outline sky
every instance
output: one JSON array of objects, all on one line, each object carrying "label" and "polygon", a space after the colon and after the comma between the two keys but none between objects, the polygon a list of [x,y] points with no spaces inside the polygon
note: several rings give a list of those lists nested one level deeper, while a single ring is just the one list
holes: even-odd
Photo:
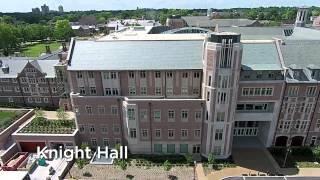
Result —
[{"label": "sky", "polygon": [[84,10],[103,10],[136,9],[137,7],[142,8],[153,8],[157,9],[164,8],[186,8],[190,9],[197,8],[204,8],[202,9],[213,8],[219,9],[226,8],[249,7],[272,6],[320,6],[320,0],[0,0],[0,12],[30,12],[32,7],[39,7],[44,4],[47,4],[50,8],[50,10],[57,10],[59,5],[63,6],[65,11]]}]

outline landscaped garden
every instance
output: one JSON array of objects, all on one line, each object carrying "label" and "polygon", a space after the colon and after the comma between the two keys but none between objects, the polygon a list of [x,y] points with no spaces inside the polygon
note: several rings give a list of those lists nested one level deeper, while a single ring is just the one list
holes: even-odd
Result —
[{"label": "landscaped garden", "polygon": [[[287,160],[284,167],[287,168],[320,168],[320,159],[319,155],[320,151],[319,147],[314,148],[306,147],[299,147],[295,148],[290,148],[290,150],[288,153]],[[283,147],[279,147],[275,148],[269,148],[269,151],[277,162],[280,167],[283,167],[286,154],[287,154],[287,148]]]},{"label": "landscaped garden", "polygon": [[23,47],[22,54],[23,54],[28,57],[37,57],[41,55],[42,53],[46,53],[46,46],[49,45],[52,52],[58,50],[61,45],[60,43],[56,42],[53,42],[49,43],[37,43],[29,45],[27,45],[24,49]]},{"label": "landscaped garden", "polygon": [[40,110],[36,110],[34,119],[22,129],[21,128],[20,133],[35,133],[56,134],[71,134],[75,131],[76,127],[74,119],[69,119],[67,113],[60,109],[60,110],[57,111],[57,119],[48,119],[44,117],[44,113]]},{"label": "landscaped garden", "polygon": [[1,110],[0,113],[0,132],[7,128],[8,127],[14,122],[17,120],[27,112],[25,111],[13,111]]}]

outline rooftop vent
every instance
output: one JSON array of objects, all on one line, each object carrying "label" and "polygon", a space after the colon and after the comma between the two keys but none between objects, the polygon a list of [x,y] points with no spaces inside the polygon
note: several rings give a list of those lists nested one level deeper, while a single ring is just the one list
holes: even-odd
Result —
[{"label": "rooftop vent", "polygon": [[5,66],[1,67],[1,68],[3,72],[3,73],[8,74],[9,72],[9,65],[7,63]]}]

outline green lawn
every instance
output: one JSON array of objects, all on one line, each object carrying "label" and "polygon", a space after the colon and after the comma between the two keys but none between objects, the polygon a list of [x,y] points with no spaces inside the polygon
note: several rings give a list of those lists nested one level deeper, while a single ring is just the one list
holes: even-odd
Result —
[{"label": "green lawn", "polygon": [[19,111],[0,111],[0,132],[11,125],[17,118],[18,117],[23,113]]},{"label": "green lawn", "polygon": [[[44,47],[48,44],[43,43],[39,43],[39,44],[30,45],[26,47],[22,50],[22,54],[26,55],[24,56],[33,57],[37,57],[41,55],[41,54],[46,52],[46,48]],[[52,52],[56,50],[58,50],[61,45],[61,44],[57,42],[53,42],[51,43],[50,44],[50,48]]]}]

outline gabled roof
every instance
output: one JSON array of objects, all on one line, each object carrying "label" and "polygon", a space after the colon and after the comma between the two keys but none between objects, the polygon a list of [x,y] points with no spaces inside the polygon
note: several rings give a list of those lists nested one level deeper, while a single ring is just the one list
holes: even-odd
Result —
[{"label": "gabled roof", "polygon": [[202,69],[202,49],[203,41],[178,41],[175,40],[171,41],[95,41],[76,41],[74,46],[70,64],[67,70],[157,70],[180,69]]}]

